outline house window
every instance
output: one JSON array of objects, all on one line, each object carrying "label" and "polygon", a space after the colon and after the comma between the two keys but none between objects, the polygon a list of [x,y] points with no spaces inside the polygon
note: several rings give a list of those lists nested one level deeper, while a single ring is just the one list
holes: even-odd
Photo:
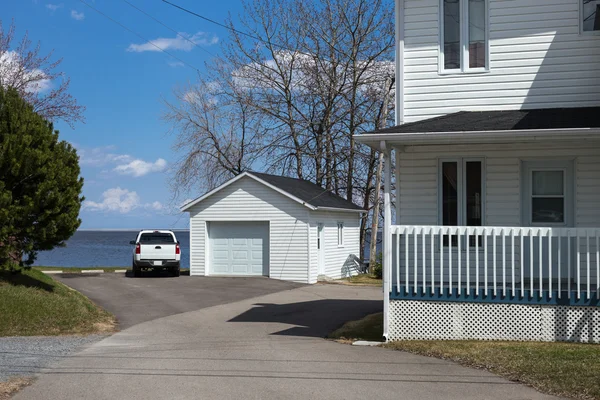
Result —
[{"label": "house window", "polygon": [[[460,160],[442,161],[440,167],[440,182],[441,224],[447,226],[482,226],[483,204],[483,164],[482,160],[470,160],[458,159]],[[470,244],[475,245],[475,239],[473,236],[470,240]],[[456,245],[457,238],[453,236],[453,245]],[[446,245],[448,241],[446,237],[444,241]]]},{"label": "house window", "polygon": [[531,170],[531,224],[565,224],[565,170]]},{"label": "house window", "polygon": [[580,0],[582,12],[581,11],[582,27],[583,32],[587,32],[600,31],[600,0]]},{"label": "house window", "polygon": [[440,58],[440,64],[443,72],[484,71],[488,69],[488,31],[487,0],[441,0],[442,20]]},{"label": "house window", "polygon": [[342,246],[344,245],[343,240],[343,229],[344,225],[343,223],[339,223],[337,224],[338,242],[338,246]]}]

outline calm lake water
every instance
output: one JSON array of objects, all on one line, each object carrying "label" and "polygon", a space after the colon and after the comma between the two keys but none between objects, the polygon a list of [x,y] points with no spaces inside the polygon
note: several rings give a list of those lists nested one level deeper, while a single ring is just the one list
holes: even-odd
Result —
[{"label": "calm lake water", "polygon": [[[139,231],[77,231],[67,242],[66,247],[56,248],[51,251],[40,252],[34,265],[41,266],[82,267],[131,267],[133,250],[134,246],[129,244],[130,240],[135,240]],[[174,231],[177,238],[180,242],[181,250],[181,268],[189,268],[189,231]]]},{"label": "calm lake water", "polygon": [[[135,240],[139,231],[77,231],[64,248],[57,248],[51,251],[40,252],[34,266],[81,267],[131,267],[133,246],[129,244],[129,240]],[[189,230],[179,230],[174,232],[181,245],[181,268],[189,268]],[[377,251],[381,251],[381,232],[378,237]],[[368,235],[365,256],[366,260],[369,256]]]}]

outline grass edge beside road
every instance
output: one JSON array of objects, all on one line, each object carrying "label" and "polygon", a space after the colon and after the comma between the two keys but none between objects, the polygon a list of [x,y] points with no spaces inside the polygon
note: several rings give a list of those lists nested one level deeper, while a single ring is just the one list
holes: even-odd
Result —
[{"label": "grass edge beside road", "polygon": [[[45,271],[61,271],[66,274],[78,274],[85,270],[88,271],[95,271],[107,273],[114,273],[117,271],[124,271],[131,272],[131,267],[55,267],[35,266],[30,269],[42,272]],[[182,275],[189,274],[189,269],[182,268],[181,271]]]},{"label": "grass edge beside road", "polygon": [[114,316],[94,303],[81,293],[55,280],[50,276],[34,269],[22,271],[16,274],[5,270],[0,270],[0,296],[3,300],[0,304],[0,336],[42,336],[104,334],[113,333],[116,329],[116,320]]},{"label": "grass edge beside road", "polygon": [[337,340],[343,342],[347,342],[351,343],[357,340],[378,341],[383,341],[383,312],[371,314],[359,320],[346,322],[345,324],[328,335],[327,338]]},{"label": "grass edge beside road", "polygon": [[39,266],[35,266],[30,269],[42,272],[45,271],[63,271],[63,273],[80,273],[84,270],[90,270],[107,272],[112,272],[125,270],[129,270],[132,268],[124,267],[51,267]]},{"label": "grass edge beside road", "polygon": [[[451,361],[467,367],[483,369],[513,381],[531,386],[540,392],[577,399],[593,399],[600,400],[600,345],[590,344],[555,342],[467,341],[397,341],[385,343],[382,347]],[[327,337],[347,343],[356,340],[380,340],[383,330],[383,313],[370,314],[361,320],[348,322]]]},{"label": "grass edge beside road", "polygon": [[355,286],[377,286],[382,287],[382,279],[376,277],[370,274],[360,274],[349,277],[331,281],[325,281],[322,283],[329,283],[346,285]]},{"label": "grass edge beside road", "polygon": [[10,378],[6,381],[0,381],[0,400],[7,400],[13,395],[17,392],[25,387],[30,385],[35,379],[31,377],[20,377],[18,376]]}]

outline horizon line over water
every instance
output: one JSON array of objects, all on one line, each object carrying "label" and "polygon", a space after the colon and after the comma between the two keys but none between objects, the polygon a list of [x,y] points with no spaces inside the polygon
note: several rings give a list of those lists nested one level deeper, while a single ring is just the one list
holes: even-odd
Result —
[{"label": "horizon line over water", "polygon": [[[105,229],[99,230],[87,229],[76,231],[72,237],[67,240],[65,247],[57,247],[52,250],[38,252],[38,259],[34,262],[34,266],[63,267],[78,267],[82,268],[89,267],[122,267],[126,268],[131,266],[133,253],[135,247],[129,242],[137,237],[139,231],[132,229],[109,230]],[[181,268],[189,268],[189,231],[178,230],[174,232],[180,244],[181,254]]]}]

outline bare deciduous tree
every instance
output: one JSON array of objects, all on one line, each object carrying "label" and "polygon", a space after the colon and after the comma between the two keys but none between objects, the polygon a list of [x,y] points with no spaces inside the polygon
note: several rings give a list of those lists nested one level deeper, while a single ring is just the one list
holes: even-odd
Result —
[{"label": "bare deciduous tree", "polygon": [[[229,41],[223,42],[222,57],[207,65],[207,72],[200,81],[219,87],[219,104],[236,104],[237,110],[232,112],[242,119],[252,115],[252,122],[245,127],[261,140],[253,139],[253,152],[242,154],[245,168],[252,163],[262,169],[311,181],[369,209],[373,207],[377,156],[365,146],[354,142],[354,135],[375,129],[394,102],[383,101],[390,89],[386,83],[393,74],[393,54],[394,30],[393,5],[381,0],[322,0],[316,3],[297,0],[259,0],[245,2],[240,27],[233,24]],[[224,177],[241,172],[231,169],[228,164],[211,164],[220,152],[215,140],[207,140],[206,126],[214,125],[220,115],[207,113],[203,124],[187,124],[196,112],[183,104],[179,94],[179,105],[171,105],[168,119],[179,130],[178,143],[194,143],[175,147],[188,157],[205,152],[210,153],[210,160],[195,159],[212,166],[211,173],[218,177],[205,180],[207,190]],[[181,177],[197,174],[192,169],[207,170],[203,165],[183,162],[177,175]],[[368,225],[366,217],[361,225],[361,239],[363,244]],[[238,125],[235,139],[239,145],[240,137]],[[231,134],[223,142],[231,143]],[[218,108],[217,113],[228,112]],[[174,114],[174,108],[183,112]],[[185,179],[181,183],[193,182]]]},{"label": "bare deciduous tree", "polygon": [[177,163],[173,186],[174,191],[195,187],[214,188],[224,181],[250,168],[255,160],[259,158],[264,148],[260,131],[261,115],[249,106],[241,96],[231,96],[214,82],[201,81],[195,84],[189,84],[174,91],[176,102],[165,101],[167,109],[162,118],[172,125],[177,134],[174,149],[183,155]]},{"label": "bare deciduous tree", "polygon": [[74,97],[69,92],[70,79],[61,72],[56,71],[62,60],[52,60],[52,51],[44,56],[41,52],[41,48],[39,43],[32,47],[32,43],[29,39],[27,33],[19,42],[15,43],[15,25],[13,21],[6,32],[0,20],[0,85],[5,88],[15,88],[23,98],[34,107],[34,111],[48,120],[52,121],[63,120],[72,127],[75,122],[84,120],[83,114],[85,107],[78,104]]}]

